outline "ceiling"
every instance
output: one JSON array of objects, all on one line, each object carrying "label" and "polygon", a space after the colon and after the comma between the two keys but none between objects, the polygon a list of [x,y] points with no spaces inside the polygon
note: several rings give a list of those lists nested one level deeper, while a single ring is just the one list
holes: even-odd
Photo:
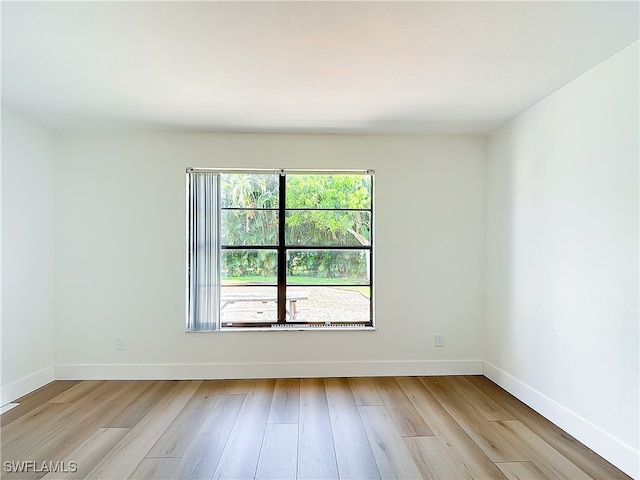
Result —
[{"label": "ceiling", "polygon": [[359,133],[487,133],[639,38],[639,2],[206,2],[12,2],[2,1],[2,103],[57,130],[145,128],[226,131]]}]

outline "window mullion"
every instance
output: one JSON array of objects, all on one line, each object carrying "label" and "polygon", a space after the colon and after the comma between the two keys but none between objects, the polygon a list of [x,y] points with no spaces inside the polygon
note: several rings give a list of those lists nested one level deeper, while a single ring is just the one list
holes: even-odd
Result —
[{"label": "window mullion", "polygon": [[278,247],[278,270],[277,274],[278,282],[277,306],[278,312],[278,322],[282,323],[286,322],[286,243],[285,218],[286,220],[286,176],[282,173],[279,178],[279,197],[278,230],[279,234]]}]

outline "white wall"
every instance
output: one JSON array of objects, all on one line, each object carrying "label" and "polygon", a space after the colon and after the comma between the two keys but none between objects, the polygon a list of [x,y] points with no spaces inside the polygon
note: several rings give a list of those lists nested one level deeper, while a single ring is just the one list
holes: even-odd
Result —
[{"label": "white wall", "polygon": [[485,373],[626,472],[638,477],[639,337],[638,225],[639,221],[639,118],[638,43],[634,44],[572,82],[493,133],[488,140],[487,207],[487,340]]},{"label": "white wall", "polygon": [[1,272],[2,276],[1,331],[1,377],[2,391],[0,404],[5,404],[53,380],[54,349],[53,345],[54,265],[54,252],[53,230],[54,226],[53,161],[53,135],[45,129],[22,116],[2,107],[2,168],[1,211],[2,231]]},{"label": "white wall", "polygon": [[[483,356],[485,256],[484,204],[485,141],[477,137],[355,136],[324,135],[175,133],[75,133],[59,135],[56,156],[56,378],[154,378],[387,374],[448,373],[481,373]],[[376,331],[250,332],[184,333],[185,277],[185,167],[281,167],[372,168],[376,170],[375,206],[376,210]],[[434,348],[433,334],[445,334],[445,348]],[[114,337],[125,337],[125,351],[114,351]]]}]

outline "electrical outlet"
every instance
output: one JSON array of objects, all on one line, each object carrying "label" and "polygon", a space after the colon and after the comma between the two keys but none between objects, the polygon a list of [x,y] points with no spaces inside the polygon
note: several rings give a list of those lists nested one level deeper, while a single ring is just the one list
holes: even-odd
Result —
[{"label": "electrical outlet", "polygon": [[434,342],[436,347],[443,347],[444,345],[444,338],[443,334],[435,334],[434,337]]},{"label": "electrical outlet", "polygon": [[120,337],[116,337],[115,340],[115,349],[118,350],[124,350],[124,338]]}]

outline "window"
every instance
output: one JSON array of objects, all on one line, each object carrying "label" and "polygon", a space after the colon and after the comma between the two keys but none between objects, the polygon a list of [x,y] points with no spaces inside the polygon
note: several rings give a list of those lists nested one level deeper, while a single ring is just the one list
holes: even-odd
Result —
[{"label": "window", "polygon": [[187,169],[188,206],[187,327],[188,332],[246,328],[365,328],[373,326],[373,171],[318,172],[281,170],[257,171]]}]

